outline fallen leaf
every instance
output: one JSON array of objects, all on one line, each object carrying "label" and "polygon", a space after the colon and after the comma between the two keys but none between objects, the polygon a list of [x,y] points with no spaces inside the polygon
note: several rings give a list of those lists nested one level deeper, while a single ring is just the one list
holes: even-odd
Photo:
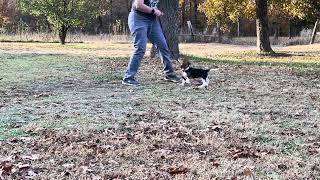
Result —
[{"label": "fallen leaf", "polygon": [[70,176],[72,174],[70,172],[66,171],[64,172],[62,172],[61,175],[64,176]]},{"label": "fallen leaf", "polygon": [[75,166],[75,165],[71,163],[67,163],[62,165],[63,167],[69,169],[67,168],[71,168]]},{"label": "fallen leaf", "polygon": [[178,167],[171,167],[167,169],[167,171],[170,175],[185,174],[189,172],[189,169],[182,166]]},{"label": "fallen leaf", "polygon": [[1,159],[0,157],[0,163],[5,162],[12,162],[13,161],[12,156],[8,156],[8,157]]},{"label": "fallen leaf", "polygon": [[260,158],[260,157],[254,150],[248,149],[239,149],[235,151],[233,155],[233,159],[236,160],[242,158]]},{"label": "fallen leaf", "polygon": [[82,173],[86,174],[87,173],[92,173],[93,171],[93,170],[86,166],[81,166],[80,168],[82,169]]},{"label": "fallen leaf", "polygon": [[31,165],[27,164],[25,164],[19,163],[17,166],[19,170],[23,170],[27,169],[31,167]]},{"label": "fallen leaf", "polygon": [[3,159],[0,159],[0,168],[1,172],[0,173],[0,178],[1,176],[2,175],[7,175],[11,174],[13,167],[12,160],[13,162],[13,160],[11,156],[7,157]]},{"label": "fallen leaf", "polygon": [[25,143],[31,142],[32,138],[30,137],[21,137],[18,139]]},{"label": "fallen leaf", "polygon": [[209,126],[209,130],[212,131],[218,132],[219,133],[223,130],[221,126],[216,125],[214,126]]},{"label": "fallen leaf", "polygon": [[209,151],[210,150],[202,150],[204,151],[199,151],[199,154],[202,155],[207,155]]},{"label": "fallen leaf", "polygon": [[308,150],[308,152],[310,155],[314,155],[319,153],[320,151],[320,149],[318,148],[313,147],[309,147]]},{"label": "fallen leaf", "polygon": [[217,162],[214,158],[210,158],[212,159],[209,159],[209,161],[213,166],[217,168],[217,166],[218,168],[221,164]]},{"label": "fallen leaf", "polygon": [[35,154],[34,155],[28,156],[21,156],[22,159],[27,160],[31,160],[32,161],[41,159],[39,157],[39,155]]},{"label": "fallen leaf", "polygon": [[283,171],[288,169],[288,167],[284,164],[280,164],[279,163],[278,168]]},{"label": "fallen leaf", "polygon": [[28,176],[35,177],[33,176],[37,176],[37,175],[34,171],[30,170],[28,172]]},{"label": "fallen leaf", "polygon": [[252,176],[255,174],[253,173],[254,167],[251,167],[247,166],[245,167],[244,168],[244,175],[247,176]]},{"label": "fallen leaf", "polygon": [[49,94],[38,94],[33,96],[36,98],[45,97],[49,97]]},{"label": "fallen leaf", "polygon": [[320,165],[318,164],[314,164],[311,168],[312,171],[316,171],[320,172]]},{"label": "fallen leaf", "polygon": [[10,162],[1,162],[0,165],[0,171],[1,169],[0,174],[0,178],[1,176],[2,175],[7,175],[11,174],[13,166],[14,165]]}]

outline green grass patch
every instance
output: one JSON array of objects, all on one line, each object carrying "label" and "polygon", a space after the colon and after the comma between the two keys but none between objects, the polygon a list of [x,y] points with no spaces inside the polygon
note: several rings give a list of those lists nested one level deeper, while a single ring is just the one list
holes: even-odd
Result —
[{"label": "green grass patch", "polygon": [[258,142],[258,144],[268,144],[273,141],[275,140],[271,137],[266,135],[257,135],[259,136],[255,137],[255,142]]},{"label": "green grass patch", "polygon": [[256,171],[256,176],[260,179],[281,179],[281,175],[280,174],[276,172],[271,170],[272,169],[267,169],[260,167],[258,167]]},{"label": "green grass patch", "polygon": [[27,136],[27,132],[26,134],[21,128],[12,128],[0,127],[0,140],[5,140],[17,137],[20,137]]},{"label": "green grass patch", "polygon": [[279,128],[284,129],[298,128],[301,127],[300,123],[292,121],[293,120],[284,120],[280,122],[279,123]]},{"label": "green grass patch", "polygon": [[95,72],[88,72],[91,70],[87,68],[88,64],[92,63],[96,63],[108,61],[123,61],[128,59],[126,58],[96,58],[98,59],[84,57],[63,55],[52,55],[48,54],[44,55],[30,54],[21,54],[17,55],[5,54],[0,54],[0,86],[4,87],[15,84],[22,85],[40,82],[47,82],[62,81],[66,78],[71,79],[81,79],[87,77],[86,75],[90,75],[93,76],[93,79],[99,81],[114,81],[122,79],[122,74],[117,72],[108,72],[104,74],[98,74]]},{"label": "green grass patch", "polygon": [[109,123],[106,122],[96,121],[92,119],[88,119],[88,117],[78,117],[80,118],[72,117],[69,117],[61,119],[56,119],[44,120],[44,119],[30,123],[29,126],[33,126],[45,128],[50,129],[76,129],[104,129],[108,128],[113,127],[113,125]]},{"label": "green grass patch", "polygon": [[122,80],[123,76],[122,74],[114,72],[108,72],[104,74],[101,74],[94,76],[94,80],[97,81],[101,82],[106,81],[108,82],[113,81],[118,81]]},{"label": "green grass patch", "polygon": [[123,61],[127,62],[130,57],[98,57],[99,60],[106,61]]},{"label": "green grass patch", "polygon": [[302,149],[301,148],[304,142],[302,138],[297,138],[295,139],[291,139],[287,141],[280,143],[279,146],[280,149],[283,154],[290,155],[294,154],[296,157],[298,153],[299,154],[300,154]]},{"label": "green grass patch", "polygon": [[71,56],[55,55],[0,55],[0,73],[0,86],[3,86],[11,84],[23,84],[29,82],[58,80],[65,77],[76,77],[81,75],[81,72],[84,68],[80,58]]}]

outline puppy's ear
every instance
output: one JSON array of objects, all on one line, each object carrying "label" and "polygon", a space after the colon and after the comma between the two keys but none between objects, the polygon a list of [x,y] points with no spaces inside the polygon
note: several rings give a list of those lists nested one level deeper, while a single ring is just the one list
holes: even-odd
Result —
[{"label": "puppy's ear", "polygon": [[187,61],[183,61],[181,65],[182,70],[183,69],[187,69],[189,66],[189,62]]},{"label": "puppy's ear", "polygon": [[182,56],[180,58],[182,64],[186,64],[188,61],[188,59],[186,57]]},{"label": "puppy's ear", "polygon": [[187,67],[189,67],[191,64],[187,59],[182,63]]}]

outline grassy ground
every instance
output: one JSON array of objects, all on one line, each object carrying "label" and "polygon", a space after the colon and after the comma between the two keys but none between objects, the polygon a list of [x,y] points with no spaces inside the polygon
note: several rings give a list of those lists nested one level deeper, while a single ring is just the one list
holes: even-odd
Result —
[{"label": "grassy ground", "polygon": [[232,179],[317,179],[320,175],[320,136],[318,131],[320,115],[320,82],[319,78],[320,66],[320,45],[277,48],[278,56],[269,57],[255,55],[253,47],[236,46],[213,44],[181,44],[182,53],[190,56],[194,66],[207,67],[218,65],[221,70],[210,73],[211,84],[208,90],[200,90],[192,86],[183,87],[162,81],[160,60],[145,59],[140,71],[139,78],[143,85],[137,88],[123,86],[119,84],[131,51],[130,44],[70,44],[63,48],[59,44],[28,43],[2,43],[0,50],[0,144],[0,177],[16,179],[26,178],[41,179],[45,178],[72,179],[111,179],[115,178],[124,179]]}]

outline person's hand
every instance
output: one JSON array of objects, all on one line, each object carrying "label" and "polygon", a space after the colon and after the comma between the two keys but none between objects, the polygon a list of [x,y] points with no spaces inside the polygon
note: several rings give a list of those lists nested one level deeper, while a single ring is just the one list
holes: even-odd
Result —
[{"label": "person's hand", "polygon": [[159,11],[161,10],[155,9],[155,13],[154,14],[158,17],[160,17],[164,15],[163,12]]}]

